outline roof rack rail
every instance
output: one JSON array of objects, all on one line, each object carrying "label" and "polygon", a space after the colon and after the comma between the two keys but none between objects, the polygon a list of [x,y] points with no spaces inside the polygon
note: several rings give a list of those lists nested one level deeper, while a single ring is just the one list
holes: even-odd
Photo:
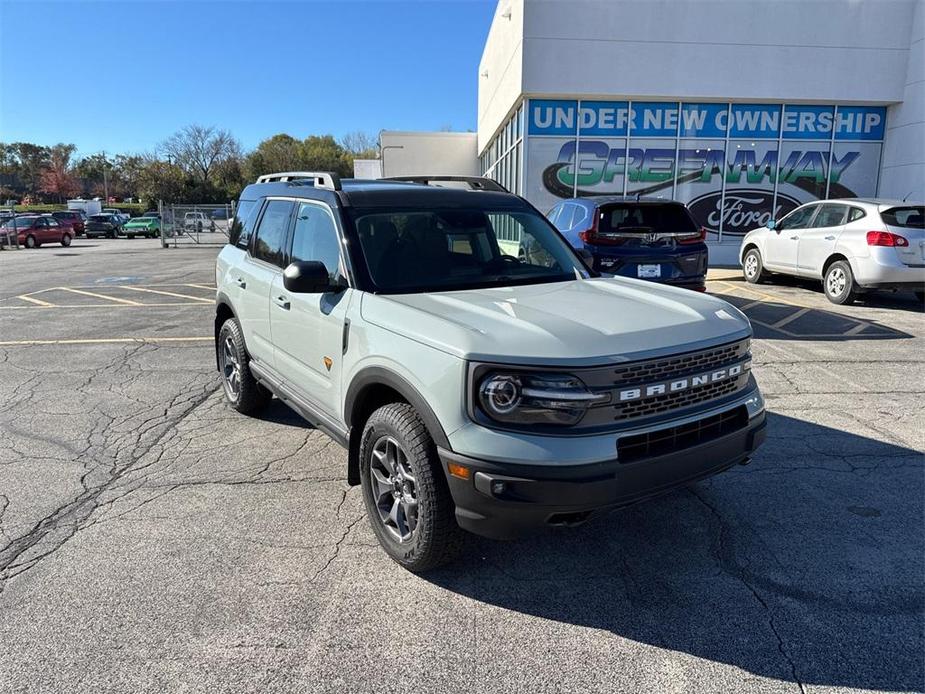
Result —
[{"label": "roof rack rail", "polygon": [[342,190],[341,181],[339,175],[333,172],[289,171],[263,175],[258,177],[256,183],[283,182],[304,179],[313,179],[314,187],[338,191]]},{"label": "roof rack rail", "polygon": [[433,182],[449,181],[450,182],[462,182],[467,183],[472,190],[481,190],[499,192],[509,192],[506,188],[496,181],[487,177],[448,175],[436,175],[432,176],[402,176],[386,177],[380,180],[400,181],[418,183],[429,185]]}]

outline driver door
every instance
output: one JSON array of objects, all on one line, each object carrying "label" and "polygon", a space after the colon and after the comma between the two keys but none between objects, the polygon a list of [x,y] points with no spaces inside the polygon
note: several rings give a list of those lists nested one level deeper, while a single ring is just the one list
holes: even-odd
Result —
[{"label": "driver door", "polygon": [[766,256],[763,260],[765,267],[772,270],[793,273],[797,272],[800,235],[804,229],[808,228],[820,204],[810,204],[796,209],[780,221],[773,230],[769,230],[766,241]]},{"label": "driver door", "polygon": [[[290,292],[285,288],[281,272],[273,278],[270,294],[270,326],[274,342],[276,367],[302,398],[332,416],[337,416],[341,397],[341,382],[344,347],[344,325],[354,290],[348,288],[343,291],[311,294]],[[332,280],[345,276],[340,253],[339,236],[331,210],[321,202],[299,202],[290,252],[291,261],[321,261],[328,270]]]}]

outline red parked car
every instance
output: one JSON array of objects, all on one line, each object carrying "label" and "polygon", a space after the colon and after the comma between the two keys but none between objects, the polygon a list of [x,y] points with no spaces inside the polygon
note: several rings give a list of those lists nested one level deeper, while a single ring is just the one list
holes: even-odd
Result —
[{"label": "red parked car", "polygon": [[59,223],[54,217],[46,216],[23,216],[10,219],[0,225],[5,232],[15,227],[18,238],[18,243],[28,248],[35,248],[45,243],[59,243],[64,247],[70,246],[74,233],[72,226]]},{"label": "red parked car", "polygon": [[84,218],[80,212],[71,210],[65,211],[55,211],[50,214],[60,223],[68,223],[72,228],[76,237],[84,234]]}]

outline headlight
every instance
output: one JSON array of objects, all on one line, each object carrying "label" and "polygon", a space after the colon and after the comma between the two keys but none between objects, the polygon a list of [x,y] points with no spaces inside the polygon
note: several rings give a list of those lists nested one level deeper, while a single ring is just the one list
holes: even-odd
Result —
[{"label": "headlight", "polygon": [[609,393],[592,393],[578,377],[569,374],[493,371],[481,378],[477,386],[477,396],[480,409],[486,415],[497,422],[513,424],[534,424],[573,425],[579,422],[589,407],[608,402],[611,397]]}]

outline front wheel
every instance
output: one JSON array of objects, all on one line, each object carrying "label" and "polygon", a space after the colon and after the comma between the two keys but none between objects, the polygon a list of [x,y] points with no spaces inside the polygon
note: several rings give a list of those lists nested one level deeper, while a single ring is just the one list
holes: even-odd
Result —
[{"label": "front wheel", "polygon": [[453,503],[434,444],[420,416],[412,406],[406,403],[392,403],[379,408],[370,417],[363,430],[360,451],[360,472],[364,501],[371,526],[382,547],[393,560],[412,572],[423,572],[451,561],[462,545],[462,532],[456,523]]},{"label": "front wheel", "polygon": [[826,297],[834,304],[849,305],[857,298],[858,288],[854,281],[852,270],[848,262],[843,260],[832,263],[827,270],[823,282],[823,286]]},{"label": "front wheel", "polygon": [[222,326],[219,333],[217,345],[219,365],[224,391],[229,404],[236,410],[244,414],[253,414],[264,408],[271,398],[269,391],[257,382],[249,368],[250,357],[247,353],[242,331],[236,319],[230,317]]},{"label": "front wheel", "polygon": [[743,273],[745,278],[748,283],[756,284],[766,279],[768,274],[764,271],[761,255],[757,248],[750,248],[743,258]]}]

